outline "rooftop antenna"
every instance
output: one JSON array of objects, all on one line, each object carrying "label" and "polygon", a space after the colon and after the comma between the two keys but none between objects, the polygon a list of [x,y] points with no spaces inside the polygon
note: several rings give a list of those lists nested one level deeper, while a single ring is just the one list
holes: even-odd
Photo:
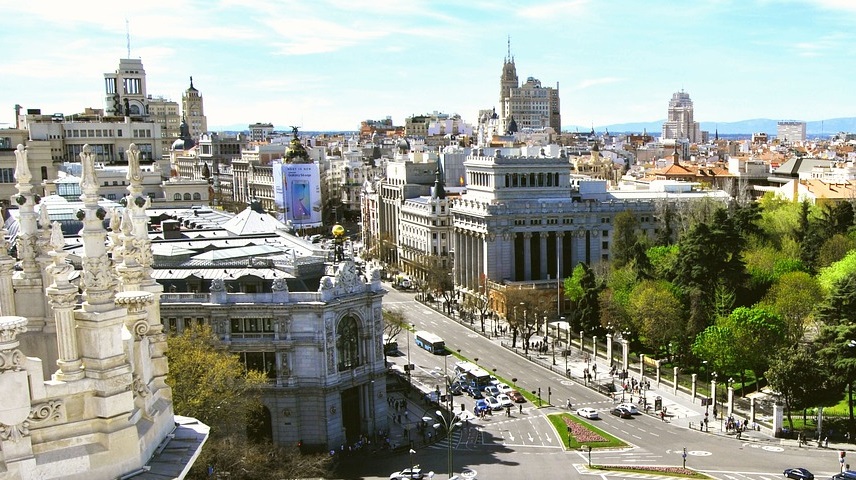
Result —
[{"label": "rooftop antenna", "polygon": [[125,57],[131,59],[130,54],[130,39],[129,26],[129,22],[127,18],[125,19],[126,25],[126,39],[127,53],[127,57]]}]

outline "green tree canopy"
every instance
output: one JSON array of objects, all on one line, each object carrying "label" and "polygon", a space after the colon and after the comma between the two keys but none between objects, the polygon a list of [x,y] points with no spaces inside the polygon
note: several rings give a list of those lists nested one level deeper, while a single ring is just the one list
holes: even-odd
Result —
[{"label": "green tree canopy", "polygon": [[817,299],[822,297],[822,290],[816,279],[806,272],[795,271],[783,274],[770,289],[764,299],[763,303],[783,318],[786,324],[786,337],[789,344],[795,344],[803,339],[811,315],[816,305]]},{"label": "green tree canopy", "polygon": [[181,334],[168,336],[168,350],[169,372],[166,383],[172,388],[174,411],[179,414],[196,418],[210,426],[213,435],[243,432],[260,406],[261,386],[267,383],[264,373],[252,370],[246,371],[238,355],[229,352],[209,326],[196,326],[185,329]]},{"label": "green tree canopy", "polygon": [[633,289],[628,304],[628,310],[631,320],[640,336],[640,340],[647,346],[653,349],[663,349],[671,342],[682,344],[685,337],[685,322],[683,318],[683,311],[681,303],[673,292],[673,288],[667,281],[643,281]]},{"label": "green tree canopy", "polygon": [[794,429],[793,420],[791,415],[793,411],[798,411],[811,407],[835,404],[840,397],[840,391],[837,387],[830,389],[827,370],[817,355],[805,345],[802,345],[780,350],[771,358],[769,369],[764,374],[771,388],[780,394],[785,404],[785,410],[790,428]]},{"label": "green tree canopy", "polygon": [[610,250],[612,265],[616,268],[620,268],[631,262],[635,257],[634,247],[637,243],[639,232],[639,222],[635,214],[631,210],[626,210],[619,213],[614,217],[613,224],[613,228],[612,245]]}]

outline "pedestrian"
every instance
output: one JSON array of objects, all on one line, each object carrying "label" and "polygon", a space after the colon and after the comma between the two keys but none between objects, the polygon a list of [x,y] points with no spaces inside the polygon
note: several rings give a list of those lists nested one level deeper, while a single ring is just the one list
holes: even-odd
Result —
[{"label": "pedestrian", "polygon": [[506,409],[507,416],[511,417],[510,416],[510,406],[507,406]]},{"label": "pedestrian", "polygon": [[519,405],[519,413],[522,414],[523,408],[523,406],[521,405]]}]

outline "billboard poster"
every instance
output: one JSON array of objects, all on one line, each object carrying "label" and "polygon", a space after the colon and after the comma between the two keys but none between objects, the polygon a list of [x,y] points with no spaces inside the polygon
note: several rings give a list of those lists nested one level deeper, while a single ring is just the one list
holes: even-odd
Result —
[{"label": "billboard poster", "polygon": [[318,165],[313,163],[292,164],[275,162],[273,170],[275,202],[278,208],[280,220],[287,223],[291,223],[296,229],[321,226],[321,205],[320,175]]}]

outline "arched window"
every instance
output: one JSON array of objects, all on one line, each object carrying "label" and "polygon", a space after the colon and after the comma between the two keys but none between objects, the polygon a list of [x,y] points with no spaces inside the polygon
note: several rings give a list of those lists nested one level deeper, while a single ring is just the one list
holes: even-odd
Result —
[{"label": "arched window", "polygon": [[191,200],[191,195],[189,193],[185,193],[183,197],[184,200]]},{"label": "arched window", "polygon": [[179,193],[175,193],[174,196],[174,200],[181,200],[181,194]]},{"label": "arched window", "polygon": [[344,318],[339,322],[337,330],[338,334],[336,342],[336,348],[338,359],[338,371],[344,371],[353,369],[360,365],[359,352],[359,330],[356,319],[353,317],[349,316]]},{"label": "arched window", "polygon": [[197,192],[193,194],[193,200],[201,200],[201,194]]}]

